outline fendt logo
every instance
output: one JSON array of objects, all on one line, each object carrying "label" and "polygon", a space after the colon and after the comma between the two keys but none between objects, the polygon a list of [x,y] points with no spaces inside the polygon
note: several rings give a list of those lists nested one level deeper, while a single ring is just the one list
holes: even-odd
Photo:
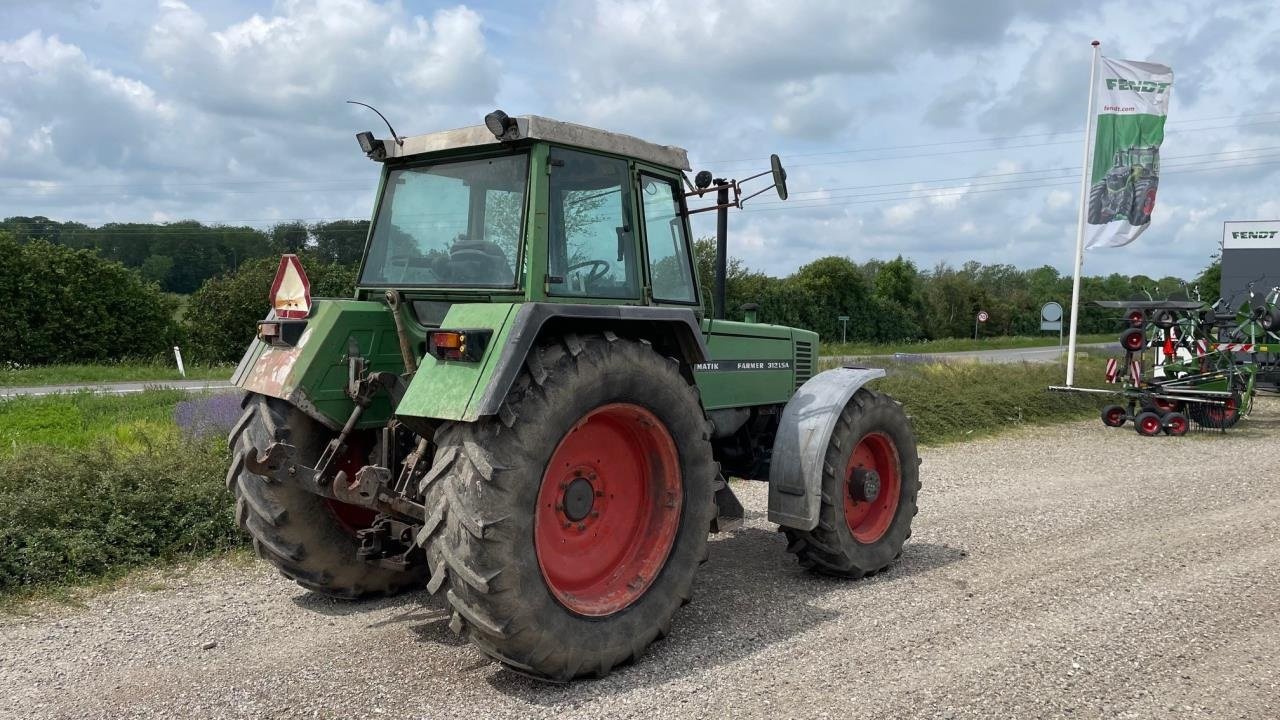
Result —
[{"label": "fendt logo", "polygon": [[1170,82],[1140,81],[1132,81],[1127,79],[1117,78],[1106,78],[1106,85],[1109,90],[1119,90],[1152,93],[1160,94],[1165,92],[1171,84]]},{"label": "fendt logo", "polygon": [[1275,237],[1279,231],[1273,230],[1271,231],[1232,231],[1232,239],[1271,239]]}]

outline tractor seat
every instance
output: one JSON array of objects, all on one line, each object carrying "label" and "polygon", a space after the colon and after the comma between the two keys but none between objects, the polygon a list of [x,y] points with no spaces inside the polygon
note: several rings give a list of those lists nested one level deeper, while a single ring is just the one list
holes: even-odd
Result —
[{"label": "tractor seat", "polygon": [[460,240],[453,245],[450,251],[448,267],[450,273],[455,274],[455,281],[480,283],[490,285],[510,284],[514,279],[513,272],[505,252],[495,242]]}]

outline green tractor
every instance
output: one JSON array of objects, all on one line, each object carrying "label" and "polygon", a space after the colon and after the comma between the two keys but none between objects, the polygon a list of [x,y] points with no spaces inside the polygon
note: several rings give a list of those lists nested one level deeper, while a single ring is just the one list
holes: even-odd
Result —
[{"label": "green tractor", "polygon": [[[803,567],[854,579],[883,570],[899,557],[916,511],[919,460],[912,427],[899,403],[863,386],[885,372],[851,366],[814,374],[818,337],[814,332],[756,322],[754,307],[744,306],[747,322],[724,320],[725,229],[728,209],[746,201],[737,180],[714,180],[704,171],[690,184],[685,150],[536,116],[514,118],[495,110],[483,125],[412,137],[357,135],[363,152],[384,167],[354,299],[311,299],[304,270],[293,255],[282,259],[268,314],[235,373],[233,383],[245,391],[244,413],[229,435],[234,457],[227,477],[239,519],[259,555],[306,589],[351,600],[421,587],[444,594],[453,628],[485,653],[519,672],[554,680],[605,674],[669,632],[674,613],[692,597],[695,573],[708,556],[708,534],[740,526],[744,513],[726,478],[768,481],[768,518],[779,525]],[[690,239],[689,216],[702,210],[720,213],[714,319],[704,317]],[[769,174],[785,200],[785,173],[775,157]],[[688,202],[706,197],[715,204],[691,210]]]}]

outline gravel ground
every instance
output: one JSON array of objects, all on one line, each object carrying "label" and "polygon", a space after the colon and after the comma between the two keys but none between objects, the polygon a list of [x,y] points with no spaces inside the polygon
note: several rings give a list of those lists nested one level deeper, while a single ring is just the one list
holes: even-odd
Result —
[{"label": "gravel ground", "polygon": [[1273,472],[1253,472],[1238,460],[1257,456],[1280,428],[1280,405],[1270,405],[1228,434],[1149,439],[1091,422],[1018,430],[1004,436],[923,451],[921,512],[900,564],[877,578],[849,583],[806,575],[784,551],[784,541],[764,519],[765,486],[737,485],[750,517],[744,530],[713,540],[711,562],[699,576],[695,601],[678,614],[672,636],[654,646],[642,661],[603,680],[556,686],[531,681],[493,664],[451,635],[442,606],[422,593],[366,604],[343,604],[308,594],[259,565],[207,562],[191,573],[152,574],[90,601],[87,608],[39,607],[33,617],[0,619],[0,717],[504,717],[1019,718],[1280,717],[1280,509]]}]

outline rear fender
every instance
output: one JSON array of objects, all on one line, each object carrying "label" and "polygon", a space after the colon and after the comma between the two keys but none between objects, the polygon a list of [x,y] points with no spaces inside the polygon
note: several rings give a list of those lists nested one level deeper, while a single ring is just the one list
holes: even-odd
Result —
[{"label": "rear fender", "polygon": [[496,415],[531,351],[539,340],[552,335],[609,331],[650,340],[660,352],[679,358],[687,379],[693,382],[692,367],[708,357],[694,311],[682,308],[528,302],[520,304],[455,304],[441,323],[443,328],[490,328],[494,334],[480,362],[442,361],[427,355],[395,412],[398,418],[415,431],[427,433],[433,420],[473,422],[483,417]]},{"label": "rear fender", "polygon": [[864,368],[837,368],[817,374],[805,383],[785,406],[775,438],[770,468],[768,514],[769,521],[806,532],[815,528],[819,518],[824,457],[839,417],[857,390],[869,381],[886,376],[885,370]]}]

